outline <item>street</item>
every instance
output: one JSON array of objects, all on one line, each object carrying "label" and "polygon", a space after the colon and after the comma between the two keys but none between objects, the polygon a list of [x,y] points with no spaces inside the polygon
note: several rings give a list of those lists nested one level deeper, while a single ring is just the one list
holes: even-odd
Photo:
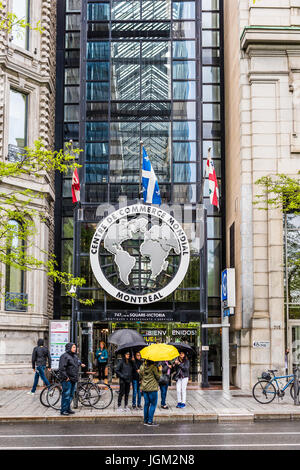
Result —
[{"label": "street", "polygon": [[107,450],[109,456],[111,451],[132,451],[143,450],[170,453],[180,450],[184,452],[191,450],[300,450],[300,433],[298,421],[282,422],[278,421],[243,424],[189,423],[166,423],[154,428],[150,428],[138,423],[114,423],[110,424],[65,422],[59,424],[41,423],[0,424],[0,450]]}]

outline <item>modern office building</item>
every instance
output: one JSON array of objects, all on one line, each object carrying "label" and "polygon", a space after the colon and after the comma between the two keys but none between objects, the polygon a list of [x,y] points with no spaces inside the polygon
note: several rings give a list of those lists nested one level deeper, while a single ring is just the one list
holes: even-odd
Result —
[{"label": "modern office building", "polygon": [[[91,360],[90,352],[94,351],[100,339],[106,341],[109,333],[118,328],[128,326],[141,332],[148,341],[189,341],[197,352],[192,365],[192,380],[200,380],[201,322],[220,323],[220,273],[225,264],[222,235],[224,212],[224,192],[222,175],[224,170],[223,93],[223,19],[222,0],[185,1],[157,0],[114,0],[110,1],[62,0],[57,3],[57,66],[56,145],[58,149],[71,140],[73,145],[83,150],[80,157],[81,202],[75,210],[71,197],[71,174],[66,177],[56,176],[56,252],[63,268],[85,278],[88,282],[79,292],[80,297],[95,299],[92,308],[74,302],[58,287],[55,294],[54,318],[67,319],[76,318],[77,330],[81,351],[86,360]],[[125,288],[116,259],[103,252],[100,256],[106,279],[122,290],[123,297],[114,297],[97,280],[91,267],[90,247],[98,222],[121,206],[130,206],[138,201],[141,140],[146,150],[158,180],[163,209],[181,223],[190,243],[190,261],[187,273],[182,282],[167,296],[148,305],[125,302],[126,294],[147,295],[155,290],[149,259],[140,257],[143,232],[121,247],[137,260],[128,278],[130,286]],[[220,329],[209,329],[205,340],[210,346],[208,357],[208,374],[210,378],[221,378]],[[210,204],[205,168],[209,147],[214,160],[221,193],[220,211]],[[176,274],[179,265],[177,254],[173,251],[167,259],[164,271],[154,279],[163,285]],[[202,232],[204,212],[201,203],[207,212],[207,234]],[[202,242],[207,236],[207,258]]]}]

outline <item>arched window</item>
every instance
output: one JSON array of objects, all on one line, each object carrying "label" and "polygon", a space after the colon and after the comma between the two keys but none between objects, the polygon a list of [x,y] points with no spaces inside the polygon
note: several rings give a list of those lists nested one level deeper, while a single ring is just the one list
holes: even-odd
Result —
[{"label": "arched window", "polygon": [[22,264],[22,260],[25,248],[24,238],[22,235],[22,228],[20,223],[15,220],[11,220],[8,222],[7,251],[6,276],[6,283],[5,310],[27,311],[27,294],[25,294],[25,271],[21,268]]}]

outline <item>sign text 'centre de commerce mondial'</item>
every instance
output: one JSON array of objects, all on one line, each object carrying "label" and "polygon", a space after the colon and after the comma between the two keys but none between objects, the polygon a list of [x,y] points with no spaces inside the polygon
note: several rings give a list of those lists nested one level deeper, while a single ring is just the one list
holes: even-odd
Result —
[{"label": "sign text 'centre de commerce mondial'", "polygon": [[190,259],[190,250],[187,235],[176,219],[166,212],[158,208],[141,204],[137,204],[118,209],[110,214],[99,223],[91,243],[90,252],[91,267],[95,276],[101,287],[118,300],[132,304],[143,305],[159,301],[171,294],[180,285],[186,274]]}]

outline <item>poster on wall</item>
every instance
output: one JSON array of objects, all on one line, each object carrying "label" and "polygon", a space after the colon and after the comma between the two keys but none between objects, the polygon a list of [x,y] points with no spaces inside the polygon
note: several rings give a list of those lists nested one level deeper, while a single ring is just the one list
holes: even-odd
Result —
[{"label": "poster on wall", "polygon": [[65,346],[70,340],[70,321],[50,321],[50,345],[51,363],[52,369],[57,369],[59,366],[59,361],[60,357],[65,351]]}]

